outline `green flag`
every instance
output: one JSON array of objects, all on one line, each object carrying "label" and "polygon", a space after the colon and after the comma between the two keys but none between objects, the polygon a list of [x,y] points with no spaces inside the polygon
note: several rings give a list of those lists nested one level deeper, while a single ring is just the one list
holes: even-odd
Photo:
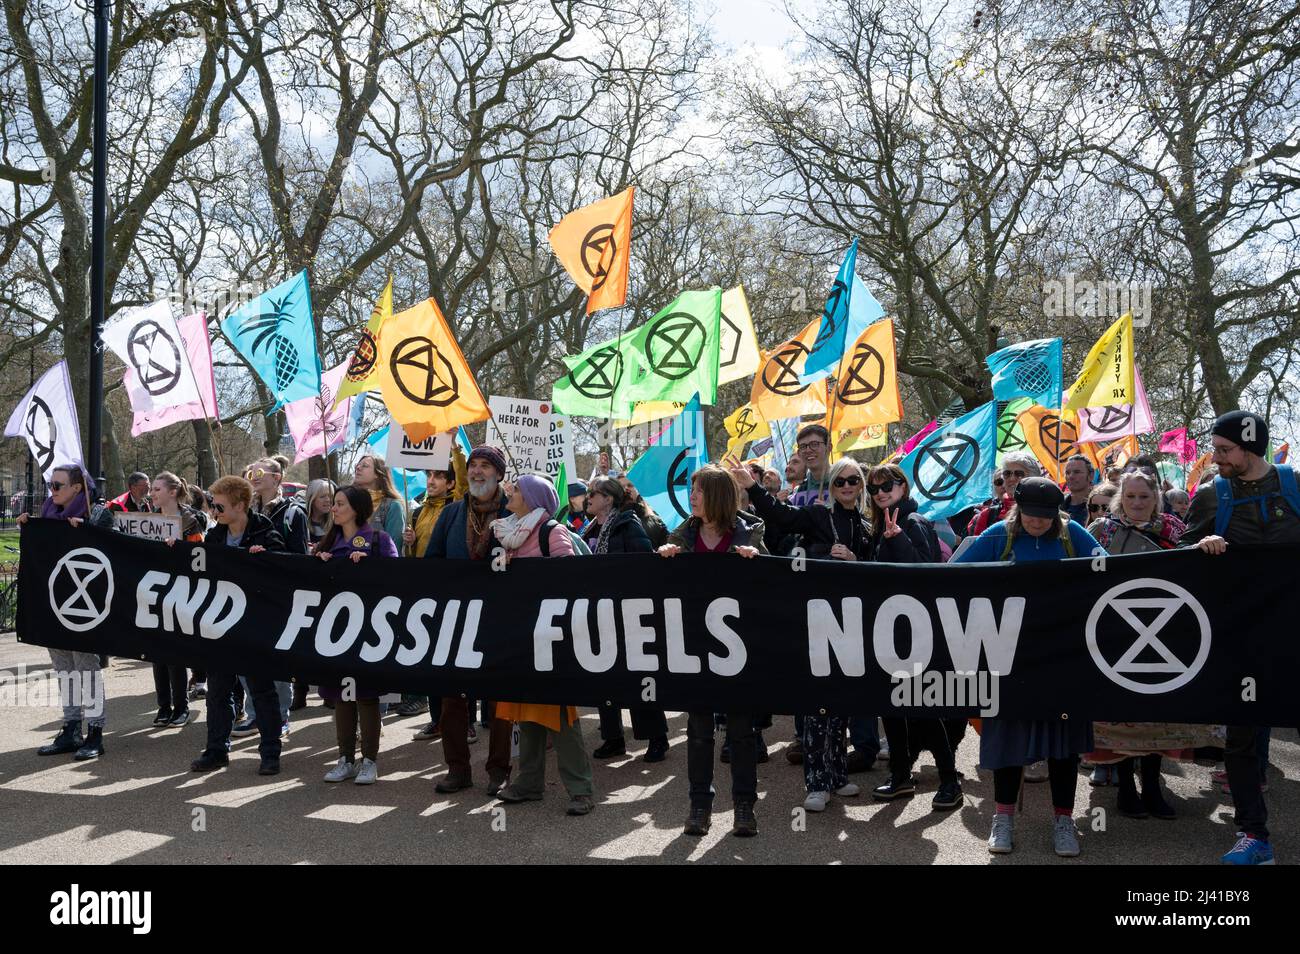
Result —
[{"label": "green flag", "polygon": [[670,401],[689,402],[698,392],[702,405],[715,404],[719,373],[721,326],[721,288],[715,287],[706,291],[685,291],[644,325],[632,332],[627,348],[635,353],[635,372],[629,397],[636,401]]},{"label": "green flag", "polygon": [[1035,404],[1034,399],[1027,397],[1023,397],[1008,402],[1000,413],[997,423],[997,438],[996,463],[1000,465],[1003,455],[1008,452],[1029,450],[1018,416],[1022,412]]},{"label": "green flag", "polygon": [[567,518],[569,509],[568,482],[567,466],[562,460],[559,470],[554,479],[554,485],[559,501],[559,505],[554,518],[557,522],[564,522]]},{"label": "green flag", "polygon": [[572,416],[627,418],[632,412],[631,384],[638,370],[636,354],[628,346],[637,331],[633,330],[613,340],[596,345],[577,355],[563,357],[568,372],[553,385],[552,400],[555,413]]}]

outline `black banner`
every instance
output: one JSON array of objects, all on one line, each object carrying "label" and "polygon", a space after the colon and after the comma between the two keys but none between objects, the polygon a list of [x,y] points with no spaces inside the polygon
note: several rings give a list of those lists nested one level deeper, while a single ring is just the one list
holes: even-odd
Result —
[{"label": "black banner", "polygon": [[1236,547],[1220,558],[1189,551],[1020,565],[903,566],[684,554],[672,559],[644,555],[482,562],[367,558],[358,564],[183,543],[174,546],[35,519],[22,532],[18,633],[23,642],[235,672],[336,682],[348,676],[371,688],[542,703],[655,703],[671,710],[942,714],[1295,726],[1300,715],[1295,679],[1300,657],[1293,614],[1300,547]]}]

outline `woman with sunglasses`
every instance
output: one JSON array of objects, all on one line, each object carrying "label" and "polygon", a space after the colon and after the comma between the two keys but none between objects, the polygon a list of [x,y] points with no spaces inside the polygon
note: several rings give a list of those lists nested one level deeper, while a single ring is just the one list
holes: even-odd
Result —
[{"label": "woman with sunglasses", "polygon": [[978,536],[995,523],[1006,519],[1014,504],[1014,496],[1016,488],[1021,481],[1030,477],[1041,477],[1042,471],[1036,458],[1028,452],[1014,451],[1005,454],[1002,459],[1001,468],[998,474],[1002,480],[1000,498],[981,508],[971,520],[966,529],[966,536]]},{"label": "woman with sunglasses", "polygon": [[[1080,848],[1073,816],[1079,756],[1095,748],[1091,722],[1078,719],[1037,720],[996,718],[983,720],[980,742],[980,766],[993,771],[995,812],[987,850],[997,855],[1013,851],[1014,814],[1026,766],[1045,760],[1053,805],[1053,837],[1055,854],[1062,857],[1078,856]],[[1090,556],[1099,551],[1096,539],[1061,510],[1065,502],[1064,491],[1048,478],[1031,477],[1018,481],[1015,491],[1015,505],[1006,520],[991,525],[964,553],[954,556],[953,562],[1001,562],[1024,563]]]},{"label": "woman with sunglasses", "polygon": [[[340,757],[335,767],[324,775],[324,782],[334,783],[352,779],[359,785],[374,784],[378,779],[377,763],[380,733],[379,692],[356,683],[351,698],[346,698],[341,684],[321,685],[321,696],[333,704],[336,736]],[[332,511],[333,525],[330,531],[315,549],[315,556],[322,561],[351,561],[354,565],[369,557],[396,558],[398,554],[396,544],[388,533],[370,525],[373,509],[372,495],[367,490],[353,486],[343,486],[336,491]],[[361,729],[361,765],[356,764],[357,728],[359,720]]]},{"label": "woman with sunglasses", "polygon": [[[846,457],[832,465],[827,475],[830,488],[831,506],[813,503],[798,507],[776,500],[756,478],[751,470],[730,457],[731,473],[741,489],[748,492],[755,511],[761,518],[802,536],[809,558],[853,561],[870,560],[870,534],[863,512],[865,482],[861,468],[856,461]],[[807,794],[803,807],[810,811],[824,811],[832,793],[845,797],[858,796],[860,788],[848,780],[847,736],[849,716],[836,714],[803,715],[795,721],[800,737]],[[869,724],[875,724],[872,716],[866,717]]]},{"label": "woman with sunglasses", "polygon": [[[1177,759],[1191,759],[1196,746],[1223,746],[1223,737],[1216,737],[1212,727],[1174,723],[1121,723],[1099,722],[1094,724],[1097,748],[1085,758],[1100,769],[1112,765],[1118,787],[1117,810],[1126,817],[1172,820],[1177,814],[1162,795],[1160,780],[1162,755]],[[1087,527],[1108,554],[1154,553],[1175,549],[1186,528],[1175,515],[1163,513],[1163,502],[1158,480],[1142,469],[1124,472],[1107,511]],[[1140,761],[1142,788],[1140,797],[1135,782],[1135,763]]]},{"label": "woman with sunglasses", "polygon": [[[38,749],[37,754],[43,756],[76,753],[74,758],[80,762],[104,755],[103,732],[106,721],[106,697],[99,656],[92,653],[49,648],[53,671],[58,678],[63,709],[63,724],[54,741]],[[42,505],[39,518],[66,521],[75,528],[87,523],[101,529],[113,530],[115,525],[112,513],[102,505],[89,503],[94,484],[78,465],[65,465],[54,468],[48,483],[50,495]],[[17,519],[18,526],[24,526],[32,515],[23,512]],[[87,733],[84,740],[82,734],[83,715],[87,722]],[[84,689],[89,690],[90,700],[81,696]]]},{"label": "woman with sunglasses", "polygon": [[[884,717],[883,722],[890,755],[888,781],[872,790],[873,797],[884,802],[916,793],[912,770],[921,752],[928,750],[933,754],[940,784],[930,804],[934,811],[951,810],[961,806],[963,794],[956,766],[956,752],[965,732],[966,720]],[[870,546],[872,559],[878,562],[901,563],[942,563],[938,537],[931,523],[919,514],[917,504],[910,496],[910,486],[904,473],[897,465],[884,464],[872,467],[868,474],[866,490],[870,506],[872,532]]]}]

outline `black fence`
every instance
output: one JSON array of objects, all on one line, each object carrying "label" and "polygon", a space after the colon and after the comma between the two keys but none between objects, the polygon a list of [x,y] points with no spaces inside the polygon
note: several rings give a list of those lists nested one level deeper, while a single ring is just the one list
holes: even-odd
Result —
[{"label": "black fence", "polygon": [[0,633],[8,633],[14,631],[16,626],[18,563],[0,563]]}]

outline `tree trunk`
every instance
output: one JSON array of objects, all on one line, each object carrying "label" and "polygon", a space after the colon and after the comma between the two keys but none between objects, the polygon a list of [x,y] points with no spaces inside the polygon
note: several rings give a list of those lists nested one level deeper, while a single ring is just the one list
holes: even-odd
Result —
[{"label": "tree trunk", "polygon": [[[114,429],[114,420],[110,409],[104,401],[102,425],[104,449],[103,459],[106,481],[103,490],[106,498],[116,496],[126,490],[124,473],[121,461],[120,448]],[[104,400],[102,395],[91,399]]]},{"label": "tree trunk", "polygon": [[191,422],[195,437],[196,466],[198,483],[205,488],[211,486],[218,477],[218,467],[213,451],[212,435],[209,429],[209,423],[204,420],[195,420]]}]

